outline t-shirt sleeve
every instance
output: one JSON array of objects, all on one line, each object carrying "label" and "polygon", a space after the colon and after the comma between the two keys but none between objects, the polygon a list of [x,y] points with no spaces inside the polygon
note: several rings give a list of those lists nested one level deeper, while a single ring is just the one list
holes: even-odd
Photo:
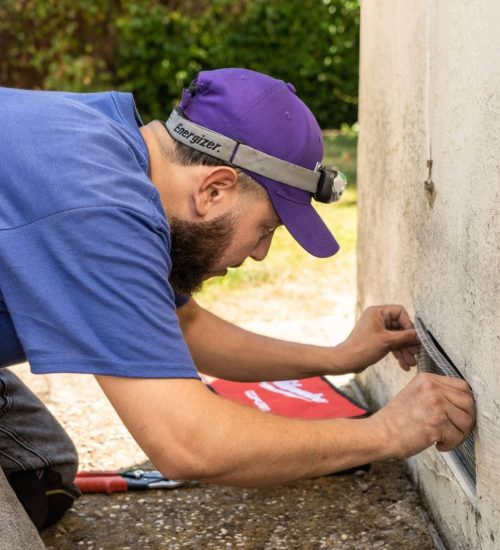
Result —
[{"label": "t-shirt sleeve", "polygon": [[0,232],[0,256],[2,263],[0,282],[4,299],[33,373],[68,372],[147,378],[199,378],[178,323],[173,292],[169,284],[170,263],[168,233],[155,223],[154,217],[125,207],[104,206],[75,209],[54,214],[21,227]]}]

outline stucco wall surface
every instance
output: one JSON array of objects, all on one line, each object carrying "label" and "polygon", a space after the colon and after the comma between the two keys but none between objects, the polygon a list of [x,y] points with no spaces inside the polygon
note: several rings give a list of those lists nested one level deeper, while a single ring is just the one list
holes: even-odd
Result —
[{"label": "stucco wall surface", "polygon": [[[360,135],[358,156],[359,222],[358,309],[377,303],[403,303],[413,314],[418,313],[470,384],[476,397],[478,412],[476,441],[477,495],[469,500],[436,450],[431,449],[410,460],[410,467],[450,548],[500,548],[500,2],[494,0],[366,0],[361,4]],[[414,376],[399,370],[394,359],[387,359],[360,378],[379,405],[384,403]],[[430,153],[433,161],[432,172],[435,194],[433,202],[423,184],[428,177],[427,161]]]}]

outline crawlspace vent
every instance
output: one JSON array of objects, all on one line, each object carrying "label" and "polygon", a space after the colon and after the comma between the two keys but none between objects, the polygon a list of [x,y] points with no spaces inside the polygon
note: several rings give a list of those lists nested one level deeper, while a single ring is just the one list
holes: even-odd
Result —
[{"label": "crawlspace vent", "polygon": [[[418,371],[429,372],[464,379],[461,373],[451,361],[434,337],[427,329],[421,318],[417,317],[415,322],[415,326],[422,345],[422,349],[419,355],[418,362]],[[452,451],[441,454],[452,470],[458,482],[470,499],[474,498],[476,485],[475,449],[474,446],[474,433],[472,432],[466,440],[458,447]]]}]

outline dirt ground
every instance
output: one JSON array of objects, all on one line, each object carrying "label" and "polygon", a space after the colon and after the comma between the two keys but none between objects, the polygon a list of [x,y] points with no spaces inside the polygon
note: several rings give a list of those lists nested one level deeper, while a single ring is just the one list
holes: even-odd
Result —
[{"label": "dirt ground", "polygon": [[[428,529],[433,530],[416,493],[406,475],[403,462],[375,463],[369,472],[324,477],[272,488],[246,489],[201,485],[171,490],[132,492],[110,495],[84,495],[58,524],[42,534],[48,549],[59,550],[81,549],[94,550],[146,550],[188,548],[242,548],[251,550],[344,548],[349,549],[426,550],[435,548]],[[66,374],[34,376],[25,364],[14,369],[45,402],[64,426],[79,449],[81,469],[125,469],[150,466],[146,457],[131,438],[92,377]],[[354,321],[354,286],[351,282],[340,294],[324,296],[322,315],[309,303],[302,308],[288,309],[295,312],[293,319],[281,313],[286,309],[273,301],[274,321],[269,321],[270,307],[259,313],[256,296],[246,296],[250,311],[221,301],[214,309],[227,313],[248,328],[273,336],[319,344],[333,344],[346,337]],[[280,289],[288,305],[302,296]],[[345,377],[338,377],[337,386],[346,383]],[[319,287],[313,295],[322,300]]]}]

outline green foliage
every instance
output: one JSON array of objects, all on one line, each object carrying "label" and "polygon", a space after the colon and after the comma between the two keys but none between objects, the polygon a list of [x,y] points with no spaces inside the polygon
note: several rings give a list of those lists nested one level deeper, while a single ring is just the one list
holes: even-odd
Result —
[{"label": "green foliage", "polygon": [[356,186],[357,174],[357,134],[350,129],[350,127],[345,127],[339,131],[325,131],[323,136],[325,147],[324,164],[336,167],[346,174],[349,188]]},{"label": "green foliage", "polygon": [[0,60],[0,84],[28,88],[64,89],[71,91],[81,90],[90,91],[110,85],[113,81],[112,63],[113,53],[113,33],[112,12],[118,2],[100,2],[109,9],[104,10],[102,6],[82,0],[4,0],[0,5],[0,50],[3,54]]},{"label": "green foliage", "polygon": [[218,29],[221,39],[212,49],[214,66],[242,66],[265,72],[293,83],[299,96],[306,101],[317,117],[323,128],[339,127],[342,122],[355,122],[357,118],[358,60],[359,38],[359,5],[357,1],[341,0],[287,0],[277,1],[257,0],[235,2],[231,0],[215,0],[213,9],[219,21]]},{"label": "green foliage", "polygon": [[111,88],[134,91],[143,119],[163,118],[179,97],[181,88],[187,86],[198,70],[234,66],[258,70],[294,83],[298,93],[309,105],[323,127],[338,127],[343,123],[353,124],[357,117],[359,6],[358,0],[155,0],[3,0],[0,5],[0,84],[28,88],[61,89],[72,91],[93,91]]}]

